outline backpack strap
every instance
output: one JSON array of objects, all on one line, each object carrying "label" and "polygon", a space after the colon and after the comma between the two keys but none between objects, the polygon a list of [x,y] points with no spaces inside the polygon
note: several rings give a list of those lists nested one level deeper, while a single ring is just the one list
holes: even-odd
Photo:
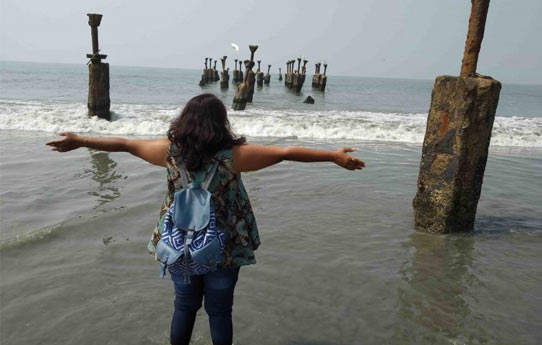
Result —
[{"label": "backpack strap", "polygon": [[189,183],[185,165],[181,160],[180,167],[181,182],[184,189],[187,189]]},{"label": "backpack strap", "polygon": [[190,256],[189,247],[191,244],[193,240],[194,234],[194,230],[193,228],[189,228],[185,233],[184,250],[184,283],[189,285],[191,281],[189,272],[189,268]]},{"label": "backpack strap", "polygon": [[[208,189],[213,178],[217,170],[220,161],[216,161],[211,168],[205,179],[202,184],[202,188],[206,190],[208,190]],[[181,182],[184,189],[187,189],[189,184],[188,176],[186,168],[184,162],[181,162],[179,166],[180,168]]]},{"label": "backpack strap", "polygon": [[210,171],[207,175],[202,185],[202,188],[207,191],[213,178],[217,170],[219,163],[219,161],[216,161],[213,165]]}]

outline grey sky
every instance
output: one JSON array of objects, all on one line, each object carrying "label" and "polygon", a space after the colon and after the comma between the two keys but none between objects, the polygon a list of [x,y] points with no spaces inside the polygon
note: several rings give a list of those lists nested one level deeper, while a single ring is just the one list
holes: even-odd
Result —
[{"label": "grey sky", "polygon": [[[314,71],[313,63],[320,60],[329,62],[329,74],[431,79],[440,74],[458,75],[465,42],[470,6],[469,0],[432,0],[262,1],[163,0],[159,1],[71,0],[1,0],[1,42],[0,59],[49,62],[86,63],[85,54],[91,52],[90,28],[85,13],[92,12],[104,14],[100,30],[100,47],[112,65],[201,68],[205,57],[217,58],[227,54],[230,59],[246,59],[249,53],[247,45],[252,43],[261,45],[255,56],[265,65],[272,64],[275,72],[279,66],[285,69],[285,60],[301,56],[309,60],[309,73]],[[542,0],[493,0],[490,5],[485,34],[477,71],[505,82],[542,84]],[[229,45],[234,41],[242,49],[236,53]]]}]

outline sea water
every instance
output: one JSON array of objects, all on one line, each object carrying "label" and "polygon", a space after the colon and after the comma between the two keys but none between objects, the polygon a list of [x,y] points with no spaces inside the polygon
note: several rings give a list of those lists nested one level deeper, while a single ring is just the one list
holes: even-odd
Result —
[{"label": "sea water", "polygon": [[[285,162],[264,170],[243,175],[259,223],[262,245],[256,253],[258,264],[241,269],[234,305],[235,344],[535,344],[542,341],[542,255],[542,86],[503,84],[475,226],[472,232],[455,235],[430,235],[414,231],[411,203],[414,196],[432,84],[432,80],[401,80],[329,76],[326,92],[311,91],[309,77],[300,96],[288,91],[272,72],[271,86],[255,90],[254,103],[241,112],[228,111],[233,129],[255,143],[304,146],[328,149],[346,146],[359,148],[355,154],[368,164],[362,172],[345,171],[329,163],[309,164]],[[173,303],[173,289],[169,279],[159,280],[158,266],[144,249],[154,226],[166,190],[165,171],[124,153],[108,153],[85,149],[64,153],[52,152],[43,144],[56,137],[56,132],[68,130],[95,135],[161,137],[187,100],[203,91],[217,94],[230,109],[235,87],[220,91],[217,83],[201,88],[197,85],[201,71],[111,66],[112,123],[86,116],[87,66],[73,65],[0,62],[0,213],[1,217],[0,246],[0,341],[7,344],[166,344]],[[207,320],[203,310],[199,313],[194,333],[197,343],[210,344]],[[314,106],[301,103],[308,94],[316,100]]]}]

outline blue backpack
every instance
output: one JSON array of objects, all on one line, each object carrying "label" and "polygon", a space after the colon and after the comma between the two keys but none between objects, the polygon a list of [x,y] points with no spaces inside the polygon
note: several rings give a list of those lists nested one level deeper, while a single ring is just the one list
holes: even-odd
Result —
[{"label": "blue backpack", "polygon": [[180,164],[180,171],[183,188],[175,192],[173,202],[165,216],[161,237],[156,247],[156,255],[161,264],[161,278],[165,276],[167,268],[173,274],[184,274],[185,282],[189,284],[191,275],[202,275],[215,270],[218,262],[222,261],[225,241],[225,234],[223,230],[217,228],[215,211],[211,205],[211,194],[208,189],[219,164],[215,162],[202,184],[196,181],[189,184],[184,162]]}]

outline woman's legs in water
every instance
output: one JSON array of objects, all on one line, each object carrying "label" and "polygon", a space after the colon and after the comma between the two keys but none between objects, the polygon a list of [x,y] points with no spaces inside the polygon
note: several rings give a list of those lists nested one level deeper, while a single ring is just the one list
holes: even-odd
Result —
[{"label": "woman's legs in water", "polygon": [[212,340],[214,345],[231,345],[233,332],[232,321],[232,310],[234,294],[234,289],[238,279],[239,268],[219,268],[217,271],[209,273],[203,276],[204,284],[205,309],[208,315]]},{"label": "woman's legs in water", "polygon": [[175,289],[175,309],[171,325],[171,336],[170,341],[172,345],[188,345],[190,340],[197,312],[201,306],[203,296],[205,296],[205,309],[209,317],[209,321],[211,332],[211,336],[214,345],[232,345],[232,310],[234,289],[238,278],[239,268],[228,269],[220,268],[216,271],[202,276],[191,276],[191,284],[184,284],[184,276],[180,275],[171,275]]},{"label": "woman's legs in water", "polygon": [[203,295],[203,276],[191,276],[191,281],[189,285],[184,282],[184,276],[171,274],[175,289],[175,299],[174,304],[175,308],[171,324],[170,341],[172,345],[189,345],[197,311],[201,308]]}]

